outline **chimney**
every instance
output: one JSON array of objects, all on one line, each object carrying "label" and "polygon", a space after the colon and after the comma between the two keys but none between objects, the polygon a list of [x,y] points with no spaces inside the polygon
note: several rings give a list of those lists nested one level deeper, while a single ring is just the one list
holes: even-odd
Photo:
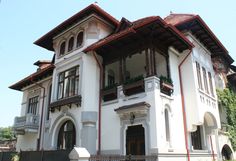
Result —
[{"label": "chimney", "polygon": [[41,70],[49,66],[50,64],[51,66],[51,61],[47,60],[39,60],[33,64],[39,67],[38,68],[37,71]]}]

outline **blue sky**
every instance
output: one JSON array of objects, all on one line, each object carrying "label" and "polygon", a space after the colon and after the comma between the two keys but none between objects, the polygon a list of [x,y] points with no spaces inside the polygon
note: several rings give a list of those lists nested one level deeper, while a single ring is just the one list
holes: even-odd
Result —
[{"label": "blue sky", "polygon": [[[1,0],[0,5],[0,54],[1,58],[0,67],[0,72],[1,76],[0,83],[0,127],[13,126],[14,117],[20,115],[21,102],[23,93],[7,88],[12,84],[18,81],[36,70],[36,66],[33,66],[33,63],[41,59],[51,59],[53,54],[54,53],[48,51],[33,44],[33,42],[53,28],[88,5],[96,1],[91,0],[19,0]],[[124,17],[132,21],[143,17],[157,15],[163,17],[167,16],[170,12],[177,13],[188,13],[199,14],[217,36],[227,49],[232,57],[236,60],[236,46],[235,42],[236,32],[236,0],[230,0],[225,1],[219,0],[179,0],[129,0],[97,0],[99,6],[119,20]]]}]

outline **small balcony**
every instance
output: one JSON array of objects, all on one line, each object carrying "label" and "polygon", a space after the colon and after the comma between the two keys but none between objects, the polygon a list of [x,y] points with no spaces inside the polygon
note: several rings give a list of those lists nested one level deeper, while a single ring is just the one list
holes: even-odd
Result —
[{"label": "small balcony", "polygon": [[39,124],[39,115],[36,115],[29,113],[24,116],[19,117],[15,117],[13,128],[17,135],[23,135],[28,132],[31,133],[36,133],[38,132]]}]

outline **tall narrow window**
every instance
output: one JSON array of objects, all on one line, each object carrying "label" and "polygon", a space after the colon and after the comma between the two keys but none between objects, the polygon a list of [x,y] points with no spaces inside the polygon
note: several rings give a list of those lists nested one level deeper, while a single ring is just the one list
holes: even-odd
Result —
[{"label": "tall narrow window", "polygon": [[108,73],[108,86],[110,86],[114,84],[115,84],[115,76],[113,75],[115,75],[113,71],[111,70],[109,70]]},{"label": "tall narrow window", "polygon": [[214,98],[214,93],[213,86],[212,77],[210,72],[208,72],[209,83],[211,94]]},{"label": "tall narrow window", "polygon": [[51,102],[51,95],[52,85],[50,85],[49,89],[48,100],[48,104],[47,109],[48,107],[47,112],[47,114],[46,119],[49,120],[50,111],[49,106],[49,105]]},{"label": "tall narrow window", "polygon": [[29,99],[28,109],[27,113],[30,113],[36,115],[37,111],[38,104],[38,100],[39,96],[35,96],[37,97],[33,97]]},{"label": "tall narrow window", "polygon": [[167,109],[166,108],[164,112],[165,118],[165,125],[166,137],[166,141],[169,142],[170,142],[170,131],[169,118],[169,113]]},{"label": "tall narrow window", "polygon": [[71,37],[69,40],[68,48],[68,52],[71,52],[69,51],[73,50],[74,44],[74,37]]},{"label": "tall narrow window", "polygon": [[197,130],[196,131],[191,133],[191,138],[193,149],[198,150],[202,150],[202,146],[201,133],[201,127],[199,126],[197,126]]},{"label": "tall narrow window", "polygon": [[58,149],[72,149],[74,147],[76,138],[75,138],[76,136],[75,127],[72,121],[66,121],[61,127],[59,131],[58,137],[58,141],[57,145]]},{"label": "tall narrow window", "polygon": [[76,46],[76,47],[80,47],[82,45],[83,41],[83,35],[84,35],[83,31],[79,33],[77,37]]},{"label": "tall narrow window", "polygon": [[196,64],[197,74],[198,84],[198,85],[200,89],[203,89],[202,82],[201,73],[200,69],[200,65],[197,61]]},{"label": "tall narrow window", "polygon": [[209,93],[208,85],[207,78],[206,69],[203,67],[202,66],[203,77],[204,81],[204,85],[206,93],[210,94]]},{"label": "tall narrow window", "polygon": [[59,50],[60,55],[59,53],[60,56],[65,54],[65,42],[63,42],[60,46],[60,52]]},{"label": "tall narrow window", "polygon": [[58,89],[58,99],[64,98],[76,95],[78,94],[79,84],[79,67],[77,66],[59,74]]}]

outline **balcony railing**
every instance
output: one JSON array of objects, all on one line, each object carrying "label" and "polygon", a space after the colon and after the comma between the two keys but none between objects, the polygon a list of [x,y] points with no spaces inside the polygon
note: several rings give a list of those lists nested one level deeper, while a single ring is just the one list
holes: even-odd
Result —
[{"label": "balcony railing", "polygon": [[39,123],[39,115],[35,115],[30,113],[20,117],[15,117],[14,126],[13,125],[14,131],[17,133],[15,134],[23,135],[27,132],[37,133],[36,132],[38,131]]},{"label": "balcony railing", "polygon": [[109,87],[107,87],[102,90],[102,94],[104,102],[114,100],[119,98],[120,97],[120,93],[123,93],[124,96],[129,96],[145,92],[152,91],[155,89],[155,88],[160,90],[160,92],[169,96],[171,96],[173,93],[174,89],[173,84],[172,82],[168,82],[161,80],[157,76],[153,76],[145,78],[144,78],[140,76],[135,78],[134,78],[126,82],[120,86],[119,86],[116,84],[113,85],[108,88]]},{"label": "balcony railing", "polygon": [[135,94],[140,93],[145,91],[144,84],[144,79],[142,75],[134,78],[132,78],[130,79],[125,82],[123,86],[123,91],[126,96],[129,96]]}]

